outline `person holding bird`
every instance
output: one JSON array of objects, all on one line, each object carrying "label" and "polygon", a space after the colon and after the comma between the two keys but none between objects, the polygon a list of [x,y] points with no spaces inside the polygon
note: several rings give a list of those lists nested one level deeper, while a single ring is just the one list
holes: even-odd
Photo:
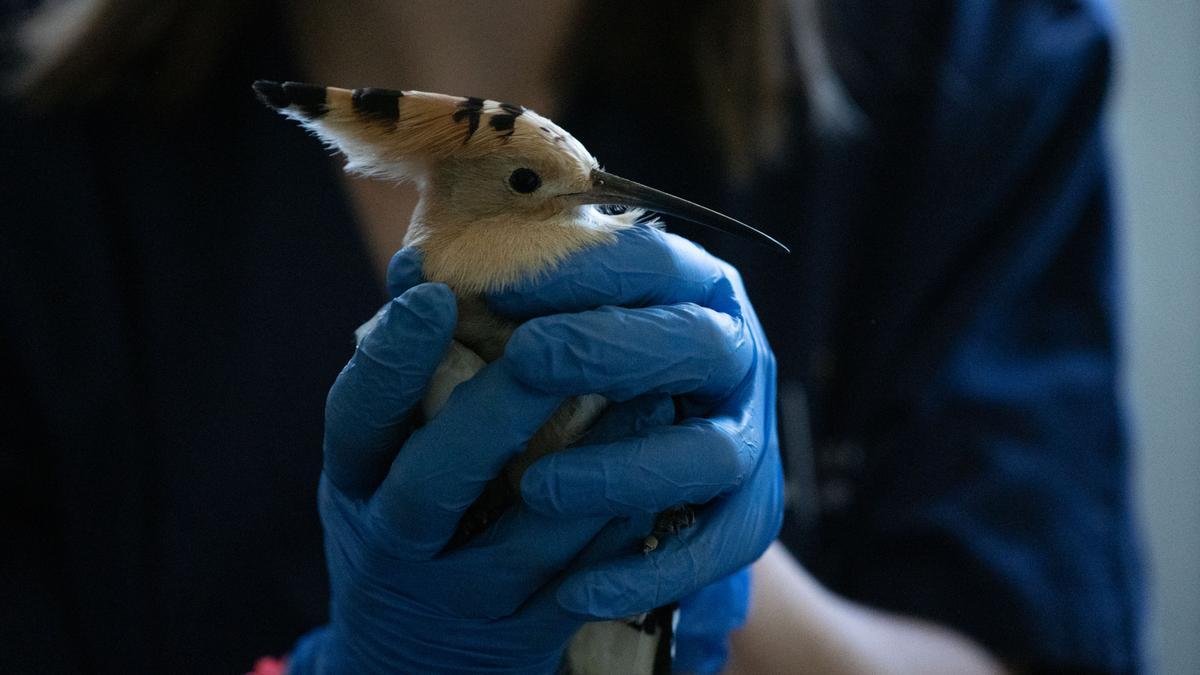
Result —
[{"label": "person holding bird", "polygon": [[[3,357],[18,391],[5,492],[16,504],[7,562],[3,670],[54,672],[228,671],[269,653],[256,672],[910,672],[1135,671],[1140,668],[1137,553],[1125,487],[1125,449],[1115,397],[1106,169],[1098,121],[1108,70],[1109,18],[1096,4],[1008,3],[557,3],[197,3],[110,0],[48,6],[10,21],[20,38],[1,146],[22,175],[3,189],[17,227],[5,231]],[[260,106],[246,85],[263,100],[319,135],[337,158]],[[661,214],[669,233],[638,209]]]}]

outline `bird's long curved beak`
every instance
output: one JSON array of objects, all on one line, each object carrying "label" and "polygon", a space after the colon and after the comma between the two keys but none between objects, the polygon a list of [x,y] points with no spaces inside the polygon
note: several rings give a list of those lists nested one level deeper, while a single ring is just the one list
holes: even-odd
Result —
[{"label": "bird's long curved beak", "polygon": [[598,169],[591,172],[592,186],[590,190],[570,195],[578,204],[608,204],[642,208],[670,215],[723,232],[749,238],[791,253],[789,248],[771,236],[742,222],[695,203]]}]

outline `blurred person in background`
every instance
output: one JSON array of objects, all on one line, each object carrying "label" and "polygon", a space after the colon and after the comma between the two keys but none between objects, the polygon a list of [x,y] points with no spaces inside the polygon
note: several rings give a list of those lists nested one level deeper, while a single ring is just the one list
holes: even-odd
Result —
[{"label": "blurred person in background", "polygon": [[[306,650],[293,669],[338,668],[339,613],[328,614],[344,570],[327,571],[317,510],[326,393],[346,360],[351,331],[389,298],[384,277],[416,193],[340,174],[339,161],[254,100],[248,83],[263,78],[473,94],[522,103],[560,122],[617,174],[699,201],[770,232],[793,247],[789,258],[672,222],[670,227],[739,267],[778,362],[778,399],[757,402],[779,415],[788,513],[778,540],[755,565],[744,625],[736,585],[693,642],[684,612],[677,665],[681,670],[759,672],[1139,671],[1140,577],[1128,492],[1126,445],[1114,388],[1117,364],[1108,169],[1100,118],[1112,63],[1110,16],[1100,2],[742,2],[277,3],[96,0],[10,6],[5,15],[11,88],[0,131],[4,159],[0,357],[8,374],[3,481],[5,536],[1,665],[5,672],[235,672],[262,655]],[[717,499],[770,488],[765,477]],[[759,459],[764,477],[774,470],[773,445]],[[753,521],[774,532],[768,511]]]}]

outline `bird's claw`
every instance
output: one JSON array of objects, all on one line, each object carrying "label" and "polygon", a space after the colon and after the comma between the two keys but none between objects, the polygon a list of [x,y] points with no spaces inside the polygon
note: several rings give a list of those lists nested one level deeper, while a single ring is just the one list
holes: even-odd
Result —
[{"label": "bird's claw", "polygon": [[676,534],[680,531],[695,524],[695,512],[691,506],[685,504],[672,507],[662,512],[657,516],[652,533],[643,539],[643,554],[648,554],[657,549],[664,536]]}]

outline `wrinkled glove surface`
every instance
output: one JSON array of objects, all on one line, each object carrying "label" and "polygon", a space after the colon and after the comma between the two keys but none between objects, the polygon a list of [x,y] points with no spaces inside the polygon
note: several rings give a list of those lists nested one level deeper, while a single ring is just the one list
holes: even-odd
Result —
[{"label": "wrinkled glove surface", "polygon": [[[452,335],[456,317],[454,298],[444,285],[420,283],[419,258],[411,249],[398,253],[389,271],[389,288],[396,297],[334,384],[327,403],[325,457],[319,497],[332,587],[331,624],[303,638],[293,654],[290,672],[553,672],[567,640],[585,620],[626,617],[682,598],[738,571],[762,553],[778,531],[782,512],[782,488],[774,419],[774,361],[735,270],[685,240],[643,226],[620,233],[615,244],[582,251],[548,274],[489,299],[497,313],[528,320],[516,331],[503,357],[457,388],[438,416],[416,429],[413,412]],[[461,549],[443,551],[467,507],[565,398],[600,392],[614,403],[580,444],[534,463],[522,482],[523,501]],[[680,503],[702,504],[695,525],[666,540],[649,556],[639,551],[658,511]],[[745,584],[721,582],[730,603],[705,601],[705,613],[720,605],[745,612]]]},{"label": "wrinkled glove surface", "polygon": [[[652,228],[641,227],[619,233],[618,245],[587,250],[571,258],[552,273],[490,299],[494,311],[515,318],[540,317],[526,323],[509,344],[508,355],[542,377],[529,381],[542,390],[560,392],[594,389],[617,400],[639,393],[648,380],[676,381],[680,408],[675,426],[644,429],[631,438],[607,445],[583,445],[542,459],[531,467],[521,483],[524,502],[539,513],[561,517],[616,516],[611,528],[621,528],[621,517],[636,525],[666,507],[681,503],[703,504],[694,526],[668,538],[649,556],[627,547],[573,575],[557,592],[564,609],[592,618],[618,617],[682,598],[675,668],[692,672],[717,672],[725,663],[727,634],[742,624],[748,611],[749,571],[743,568],[757,558],[778,533],[783,513],[782,477],[775,417],[775,361],[737,271],[687,240]],[[736,385],[703,367],[721,363],[705,349],[733,346],[729,340],[712,339],[714,335],[740,335],[739,354],[752,360]],[[604,388],[596,376],[623,369],[626,385]],[[651,329],[639,330],[643,314],[661,315]],[[667,319],[682,314],[694,320]]]}]

